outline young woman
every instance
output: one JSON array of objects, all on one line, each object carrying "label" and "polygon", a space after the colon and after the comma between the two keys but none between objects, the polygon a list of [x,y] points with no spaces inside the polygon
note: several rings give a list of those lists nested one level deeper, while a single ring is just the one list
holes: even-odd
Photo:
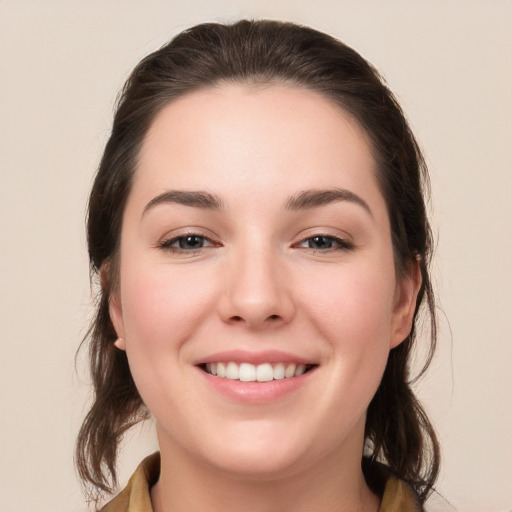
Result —
[{"label": "young woman", "polygon": [[155,419],[160,451],[144,460],[125,489],[103,509],[108,512],[275,511],[420,511],[435,482],[439,465],[439,449],[432,426],[410,388],[409,357],[415,338],[418,313],[422,305],[431,319],[431,355],[435,344],[434,298],[428,272],[431,239],[424,198],[428,178],[422,156],[398,104],[373,67],[348,46],[311,28],[271,21],[241,21],[233,25],[205,24],[187,30],[138,64],[124,88],[89,202],[88,235],[91,268],[101,279],[101,296],[89,341],[95,400],[80,432],[77,447],[77,464],[81,477],[101,491],[110,491],[116,480],[116,457],[120,438],[133,424],[152,415]]}]

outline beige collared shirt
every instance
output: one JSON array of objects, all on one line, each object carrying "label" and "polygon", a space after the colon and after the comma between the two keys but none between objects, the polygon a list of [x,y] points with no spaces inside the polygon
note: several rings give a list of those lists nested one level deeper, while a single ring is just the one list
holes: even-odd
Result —
[{"label": "beige collared shirt", "polygon": [[[150,488],[158,479],[160,468],[160,457],[158,451],[144,459],[133,474],[125,488],[112,500],[102,508],[100,512],[153,512],[150,496]],[[391,476],[386,479],[379,512],[421,512],[422,508],[414,492],[405,482]]]}]

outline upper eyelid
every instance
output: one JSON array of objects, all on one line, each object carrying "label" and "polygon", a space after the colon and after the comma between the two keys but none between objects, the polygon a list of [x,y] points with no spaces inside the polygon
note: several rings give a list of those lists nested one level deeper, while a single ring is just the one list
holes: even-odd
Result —
[{"label": "upper eyelid", "polygon": [[330,230],[317,230],[313,229],[311,230],[304,230],[305,232],[295,237],[297,241],[293,243],[299,243],[306,240],[317,237],[323,237],[345,242],[353,243],[353,237],[349,234],[345,232],[339,233],[334,233]]},{"label": "upper eyelid", "polygon": [[[298,241],[293,243],[291,247],[301,250],[306,250],[321,254],[336,253],[350,251],[356,249],[356,245],[354,242],[352,237],[347,234],[345,236],[335,235],[331,233],[319,232],[318,231],[306,236],[302,236]],[[329,239],[333,242],[333,246],[324,249],[304,246],[302,245],[317,237]]]},{"label": "upper eyelid", "polygon": [[314,234],[300,239],[297,243],[299,244],[315,238],[321,237],[327,239],[333,240],[333,241],[341,243],[352,244],[352,241],[347,237],[342,237],[334,235],[326,234],[318,233],[320,234]]},{"label": "upper eyelid", "polygon": [[164,237],[162,239],[160,243],[168,243],[177,241],[183,238],[191,237],[195,237],[200,238],[206,240],[214,245],[218,245],[218,243],[216,242],[210,237],[203,234],[198,233],[194,232],[188,232],[186,233],[180,234],[172,236]]},{"label": "upper eyelid", "polygon": [[[168,234],[163,236],[159,240],[154,246],[154,248],[175,253],[176,254],[192,254],[194,253],[199,254],[201,251],[222,246],[219,242],[215,241],[212,237],[196,231],[187,231],[172,235]],[[181,248],[176,245],[179,240],[190,236],[195,236],[208,241],[207,245],[193,249]]]},{"label": "upper eyelid", "polygon": [[[206,239],[214,245],[223,245],[219,236],[215,234],[208,229],[193,226],[174,229],[164,235],[158,240],[157,245],[160,245],[166,242],[168,243],[188,236],[195,236]],[[332,239],[336,241],[347,243],[354,244],[353,238],[348,232],[334,233],[328,229],[309,228],[301,231],[303,233],[295,235],[291,241],[292,246],[298,244],[315,237],[323,237]],[[337,231],[341,231],[338,227]]]},{"label": "upper eyelid", "polygon": [[216,235],[208,229],[192,226],[190,227],[186,227],[173,229],[168,231],[160,237],[160,243],[167,240],[178,239],[182,237],[195,236],[207,239],[213,242],[219,238]]}]

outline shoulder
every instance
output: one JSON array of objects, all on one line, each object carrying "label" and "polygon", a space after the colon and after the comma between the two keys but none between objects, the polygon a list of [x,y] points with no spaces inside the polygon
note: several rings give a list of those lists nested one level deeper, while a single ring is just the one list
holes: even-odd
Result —
[{"label": "shoulder", "polygon": [[421,512],[424,510],[417,495],[413,489],[406,483],[404,481],[391,476],[387,480],[383,495],[379,512]]},{"label": "shoulder", "polygon": [[[363,470],[368,484],[374,493],[382,497],[379,512],[423,512],[423,508],[417,495],[410,485],[392,475],[384,465],[364,459],[363,464]],[[143,460],[130,479],[126,487],[114,498],[103,507],[100,512],[153,512],[150,495],[151,486],[158,480],[160,469],[160,454],[156,452]]]},{"label": "shoulder", "polygon": [[99,512],[154,512],[151,505],[150,492],[151,486],[158,480],[160,469],[160,454],[157,452],[143,459],[130,479],[126,487],[114,498],[103,507]]},{"label": "shoulder", "polygon": [[367,483],[374,493],[381,497],[381,505],[378,512],[423,512],[424,510],[419,497],[415,491],[409,484],[393,475],[389,469],[384,465],[377,462],[373,462],[368,459],[363,459],[363,470]]}]

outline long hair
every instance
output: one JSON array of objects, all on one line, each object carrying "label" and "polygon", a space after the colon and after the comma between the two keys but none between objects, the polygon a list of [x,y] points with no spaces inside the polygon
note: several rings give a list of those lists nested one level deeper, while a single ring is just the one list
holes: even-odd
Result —
[{"label": "long hair", "polygon": [[415,340],[420,309],[430,318],[429,353],[423,371],[427,368],[434,353],[436,338],[435,302],[429,272],[432,241],[425,203],[429,190],[428,174],[422,154],[400,107],[378,72],[354,50],[330,36],[307,27],[275,21],[242,21],[231,25],[203,24],[186,30],[138,64],[127,81],[119,98],[112,129],[90,194],[87,228],[91,274],[103,277],[97,304],[96,315],[84,343],[88,345],[94,393],[94,400],[79,433],[76,449],[76,463],[80,477],[101,492],[110,492],[116,484],[116,461],[120,440],[128,428],[149,415],[139,395],[129,370],[126,354],[113,346],[116,334],[109,316],[109,299],[117,284],[121,221],[143,140],[154,118],[166,104],[186,93],[224,83],[266,84],[285,83],[317,92],[352,115],[369,137],[377,166],[377,179],[388,209],[396,269],[399,276],[404,274],[413,262],[419,261],[422,277],[412,329],[406,340],[391,351],[381,383],[368,408],[366,424],[366,451],[371,458],[385,463],[395,475],[409,482],[424,501],[431,491],[438,473],[440,460],[439,447],[433,427],[411,388],[410,357]]}]

